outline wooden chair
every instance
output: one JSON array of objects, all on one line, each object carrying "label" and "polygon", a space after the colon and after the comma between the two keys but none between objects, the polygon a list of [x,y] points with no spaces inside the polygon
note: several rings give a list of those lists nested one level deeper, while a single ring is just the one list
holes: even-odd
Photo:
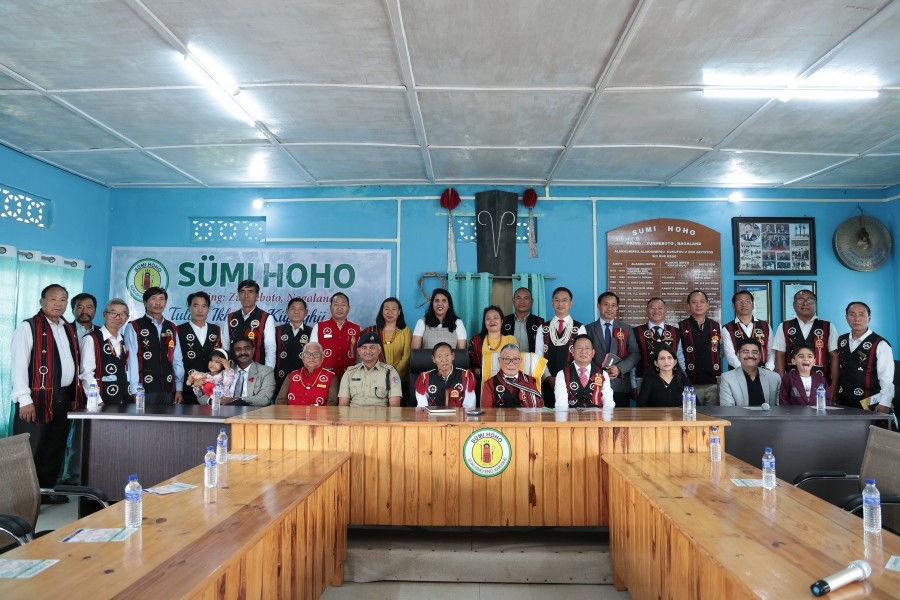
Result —
[{"label": "wooden chair", "polygon": [[[860,491],[864,488],[866,479],[874,479],[881,496],[882,514],[882,526],[896,533],[900,533],[900,432],[894,432],[874,425],[869,427],[869,433],[859,474],[851,474],[841,471],[814,471],[802,473],[795,478],[794,485],[800,488],[805,482],[818,480],[831,481],[843,481],[854,480],[859,482]],[[841,507],[856,514],[862,514],[862,494],[855,494],[846,498]]]},{"label": "wooden chair", "polygon": [[81,486],[59,485],[52,489],[42,489],[39,484],[32,456],[29,439],[31,434],[25,433],[0,440],[0,548],[8,542],[2,533],[12,538],[17,545],[24,545],[36,535],[34,531],[41,504],[41,494],[54,494],[90,498],[105,507],[108,505],[106,494],[96,488]]}]

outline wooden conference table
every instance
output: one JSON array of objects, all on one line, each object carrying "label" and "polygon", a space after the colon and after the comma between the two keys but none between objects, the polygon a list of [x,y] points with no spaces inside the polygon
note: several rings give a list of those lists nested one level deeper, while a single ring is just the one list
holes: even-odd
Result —
[{"label": "wooden conference table", "polygon": [[103,490],[111,500],[122,500],[128,474],[138,473],[143,484],[149,486],[174,476],[202,462],[207,446],[215,444],[216,437],[227,418],[257,409],[255,406],[225,406],[214,412],[210,406],[198,405],[149,406],[142,412],[137,411],[134,404],[105,406],[98,412],[77,411],[69,412],[68,418],[84,422],[82,437],[82,483]]},{"label": "wooden conference table", "polygon": [[1,556],[5,559],[59,559],[58,563],[29,579],[0,579],[0,598],[33,600],[45,598],[114,598],[123,600],[173,598],[319,598],[328,584],[341,585],[347,544],[349,462],[347,453],[253,451],[258,459],[228,462],[221,486],[213,491],[215,502],[205,503],[202,465],[194,468],[170,480],[199,486],[193,489],[165,496],[143,494],[143,527],[124,541],[99,543],[65,543],[61,542],[80,528],[121,528],[124,523],[124,502],[113,505]]},{"label": "wooden conference table", "polygon": [[[603,526],[609,523],[603,455],[645,453],[707,453],[710,426],[718,425],[724,441],[726,421],[701,414],[693,421],[682,421],[681,410],[616,408],[611,416],[600,411],[542,412],[511,409],[488,409],[481,417],[467,417],[463,411],[437,416],[415,408],[311,407],[270,406],[227,419],[235,447],[314,451],[341,451],[350,453],[350,523],[364,525],[449,526]],[[508,439],[511,455],[507,469],[492,477],[477,476],[465,462],[463,452],[468,436],[487,427],[500,432]]]},{"label": "wooden conference table", "polygon": [[872,575],[866,580],[828,594],[830,599],[852,598],[895,599],[900,597],[900,572],[883,569],[891,555],[900,555],[900,537],[886,531],[877,536],[864,536],[862,520],[814,496],[780,481],[777,490],[735,486],[730,479],[760,479],[760,470],[730,456],[714,465],[705,454],[607,455],[603,459],[609,466],[609,502],[619,509],[611,514],[610,533],[611,556],[617,590],[627,588],[635,600],[654,598],[706,598],[717,599],[768,598],[779,599],[812,598],[810,584],[847,566],[852,560],[865,559],[872,565]]}]

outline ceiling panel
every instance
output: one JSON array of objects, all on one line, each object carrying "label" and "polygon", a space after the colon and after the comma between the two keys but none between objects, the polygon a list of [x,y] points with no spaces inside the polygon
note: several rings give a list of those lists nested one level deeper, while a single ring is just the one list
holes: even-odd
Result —
[{"label": "ceiling panel", "polygon": [[843,157],[812,155],[784,154],[744,152],[711,152],[674,177],[671,182],[675,184],[728,185],[779,185],[825,168],[847,159]]},{"label": "ceiling panel", "polygon": [[422,183],[428,183],[422,161],[421,149],[417,147],[363,146],[317,146],[313,145],[295,146],[287,145],[286,148],[317,180],[330,181],[361,180],[416,180]]},{"label": "ceiling panel", "polygon": [[785,103],[776,101],[723,147],[730,149],[761,150],[814,153],[861,153],[896,134],[900,128],[900,91],[883,92],[878,99],[845,101],[791,100]]},{"label": "ceiling panel", "polygon": [[460,0],[456,2],[424,2],[420,0],[401,0],[401,7],[417,85],[554,86],[567,85],[594,86],[601,70],[624,27],[635,2],[608,0],[556,0],[551,3],[540,0]]},{"label": "ceiling panel", "polygon": [[214,57],[237,83],[270,82],[400,84],[401,80],[393,38],[383,0],[342,0],[330,2],[295,2],[275,0],[249,2],[245,0],[204,0],[193,2],[178,0],[146,0],[145,4],[184,42],[195,44]]},{"label": "ceiling panel", "polygon": [[430,150],[436,179],[441,180],[466,179],[493,180],[518,180],[541,181],[547,178],[552,166],[560,154],[558,150],[547,149],[525,150],[503,149],[449,149],[438,148]]},{"label": "ceiling panel", "polygon": [[37,93],[0,93],[0,138],[2,142],[28,151],[63,150],[74,150],[104,148],[119,148],[128,147],[125,143],[79,116]]},{"label": "ceiling panel", "polygon": [[709,77],[774,77],[786,81],[796,77],[890,0],[863,0],[851,3],[840,0],[759,0],[752,2],[735,2],[727,0],[659,0],[652,3],[610,84],[614,86],[697,85],[713,83]]},{"label": "ceiling panel", "polygon": [[214,146],[191,148],[171,148],[155,150],[155,154],[193,176],[210,185],[247,185],[304,184],[310,181],[284,151],[272,146],[248,145],[237,146]]},{"label": "ceiling panel", "polygon": [[206,144],[245,143],[264,139],[264,135],[255,127],[250,126],[221,105],[210,91],[202,88],[170,90],[87,92],[59,94],[62,98],[143,147]]},{"label": "ceiling panel", "polygon": [[181,64],[181,57],[172,47],[165,44],[150,27],[140,20],[124,1],[108,0],[22,0],[6,1],[0,2],[0,22],[5,24],[0,41],[0,63],[46,89],[114,87],[134,87],[193,84],[193,80]]},{"label": "ceiling panel", "polygon": [[[761,0],[753,3],[728,0],[509,0],[441,2],[413,0],[337,0],[331,3],[272,0],[8,0],[0,2],[0,21],[6,25],[0,41],[0,142],[29,153],[49,151],[71,171],[115,185],[188,184],[186,178],[139,150],[159,153],[197,179],[191,186],[304,185],[321,181],[360,184],[382,181],[526,181],[541,184],[601,182],[612,184],[732,185],[736,178],[775,185],[809,175],[851,157],[900,153],[900,88],[900,59],[900,0]],[[764,77],[785,83],[803,73],[807,85],[858,84],[861,76],[876,78],[881,96],[875,101],[770,103],[702,97],[703,83],[735,84]],[[187,44],[212,58],[207,70],[226,73],[242,87],[236,100],[251,107],[258,123],[250,127],[224,106],[188,72],[182,53]],[[805,185],[864,187],[891,185],[890,160],[872,156],[799,183]]]},{"label": "ceiling panel", "polygon": [[15,79],[4,74],[5,73],[0,72],[0,90],[17,90],[30,89],[27,85],[20,83]]},{"label": "ceiling panel", "polygon": [[416,136],[405,92],[401,90],[329,88],[280,88],[256,88],[245,92],[253,103],[261,107],[262,119],[282,143],[301,142],[343,142],[417,144]]},{"label": "ceiling panel", "polygon": [[520,91],[427,91],[418,93],[429,145],[485,146],[564,145],[589,96],[587,92],[546,92],[524,90]]},{"label": "ceiling panel", "polygon": [[82,174],[107,185],[136,184],[187,184],[196,183],[142,152],[135,150],[64,152],[52,152],[40,153],[36,156],[73,172]]},{"label": "ceiling panel", "polygon": [[796,184],[803,186],[833,186],[842,187],[847,185],[864,187],[871,186],[886,187],[900,184],[900,155],[892,155],[890,156],[869,156],[863,157],[823,174],[803,180]]},{"label": "ceiling panel", "polygon": [[556,174],[556,179],[568,181],[619,182],[634,182],[658,184],[663,182],[678,169],[688,164],[703,154],[703,150],[696,150],[677,148],[630,147],[596,148],[576,148],[569,152],[567,159]]},{"label": "ceiling panel", "polygon": [[575,141],[576,145],[619,144],[656,144],[713,147],[762,105],[761,100],[735,100],[715,102],[703,98],[701,91],[661,90],[640,93],[607,92],[602,94],[591,116]]}]

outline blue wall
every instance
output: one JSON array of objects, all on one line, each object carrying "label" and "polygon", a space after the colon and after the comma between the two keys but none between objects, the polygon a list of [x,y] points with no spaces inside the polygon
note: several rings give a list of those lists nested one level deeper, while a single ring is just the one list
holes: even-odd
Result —
[{"label": "blue wall", "polygon": [[13,245],[20,249],[32,249],[47,253],[82,259],[92,267],[85,272],[85,289],[105,298],[108,289],[109,269],[109,223],[110,191],[104,187],[46,164],[0,145],[0,184],[9,186],[33,196],[51,200],[50,227],[41,228],[6,218],[0,219],[0,242]]},{"label": "blue wall", "polygon": [[[399,209],[399,295],[411,323],[425,311],[417,306],[423,299],[416,285],[423,272],[446,272],[447,220],[436,199],[444,187],[373,186],[362,188],[248,189],[121,189],[108,190],[0,146],[0,182],[54,201],[53,225],[45,231],[6,219],[0,220],[0,242],[86,259],[93,267],[86,276],[86,288],[105,298],[108,288],[110,247],[115,246],[189,246],[189,217],[266,217],[268,238],[397,238]],[[727,301],[733,289],[731,231],[732,216],[813,216],[816,220],[818,276],[773,278],[773,317],[780,319],[780,279],[815,279],[818,284],[820,315],[837,323],[840,332],[846,331],[843,308],[850,299],[867,301],[873,309],[873,327],[891,340],[898,340],[899,309],[894,301],[900,279],[900,261],[893,260],[872,274],[850,271],[837,262],[831,249],[832,234],[841,222],[859,213],[854,209],[859,201],[867,213],[885,223],[896,241],[900,235],[896,203],[880,201],[898,191],[846,191],[755,189],[744,192],[751,200],[735,204],[709,198],[723,198],[731,190],[642,188],[552,188],[553,200],[540,200],[535,211],[539,216],[539,258],[529,259],[526,244],[517,245],[517,271],[542,272],[557,279],[546,282],[548,294],[557,284],[569,287],[575,295],[574,317],[585,322],[595,319],[595,294],[606,289],[606,231],[634,222],[654,218],[687,218],[722,232],[722,288],[725,301],[724,317],[732,316]],[[271,247],[382,248],[390,250],[396,265],[397,245],[392,242],[325,242],[311,243],[275,243]],[[349,202],[324,201],[269,205],[258,211],[250,203],[257,198],[359,198]],[[457,245],[459,271],[476,271],[475,245],[463,243]],[[592,227],[593,201],[585,198],[597,198],[597,287],[595,291]],[[461,196],[470,196],[491,186],[457,186]],[[455,213],[473,213],[475,201],[465,200]],[[426,293],[439,284],[435,278],[426,280]],[[392,198],[430,196],[428,200]],[[252,243],[228,243],[232,246],[256,246]],[[499,188],[521,193],[520,187]]]}]

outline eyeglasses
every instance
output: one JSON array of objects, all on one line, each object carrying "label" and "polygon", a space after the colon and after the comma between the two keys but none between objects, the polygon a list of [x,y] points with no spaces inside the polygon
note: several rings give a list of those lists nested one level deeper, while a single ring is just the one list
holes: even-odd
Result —
[{"label": "eyeglasses", "polygon": [[794,299],[794,301],[799,304],[813,304],[817,303],[815,298],[807,297],[799,297]]},{"label": "eyeglasses", "polygon": [[515,364],[520,362],[521,361],[520,357],[508,358],[501,357],[499,360],[503,363],[508,364]]},{"label": "eyeglasses", "polygon": [[752,305],[754,302],[751,300],[738,300],[734,302],[737,305]]},{"label": "eyeglasses", "polygon": [[122,319],[127,319],[129,315],[127,314],[129,313],[122,312],[118,312],[106,311],[103,313],[113,318]]},{"label": "eyeglasses", "polygon": [[314,353],[302,352],[300,356],[304,358],[318,358],[323,356],[323,353],[319,352]]}]

